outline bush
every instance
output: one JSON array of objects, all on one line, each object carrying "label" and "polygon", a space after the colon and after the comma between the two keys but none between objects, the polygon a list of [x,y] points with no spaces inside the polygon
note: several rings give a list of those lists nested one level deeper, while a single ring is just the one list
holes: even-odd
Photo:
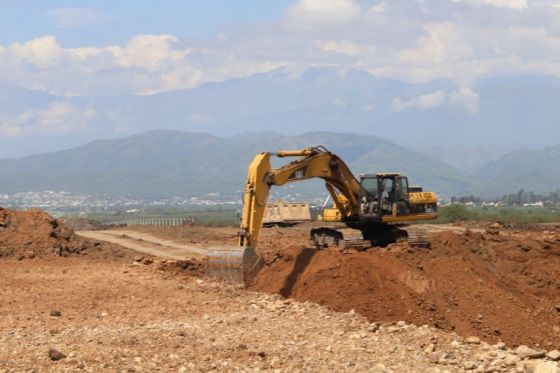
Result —
[{"label": "bush", "polygon": [[464,205],[458,204],[453,204],[448,206],[442,207],[438,209],[438,216],[437,223],[447,223],[474,219],[475,217],[473,212],[468,210]]}]

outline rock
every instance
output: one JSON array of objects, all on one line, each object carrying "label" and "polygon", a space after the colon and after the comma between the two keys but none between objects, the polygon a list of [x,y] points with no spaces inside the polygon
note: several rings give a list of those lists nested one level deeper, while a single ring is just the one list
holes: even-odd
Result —
[{"label": "rock", "polygon": [[548,358],[551,360],[556,361],[560,359],[560,351],[556,350],[550,350],[546,356]]},{"label": "rock", "polygon": [[506,348],[506,344],[503,342],[499,342],[495,344],[494,347],[499,350],[505,350]]},{"label": "rock", "polygon": [[437,364],[439,362],[440,358],[439,354],[434,352],[429,355],[429,359],[430,363]]},{"label": "rock", "polygon": [[547,361],[549,362],[541,362],[536,365],[533,371],[533,373],[559,373],[560,371],[560,370],[555,362]]},{"label": "rock", "polygon": [[465,343],[472,344],[480,344],[480,338],[472,336],[465,339]]},{"label": "rock", "polygon": [[66,355],[59,351],[53,348],[50,348],[48,352],[48,355],[51,360],[56,361],[66,358]]},{"label": "rock", "polygon": [[540,358],[545,357],[546,353],[544,350],[535,350],[523,345],[519,346],[515,350],[516,355],[520,357],[521,359],[528,358]]},{"label": "rock", "polygon": [[518,356],[514,355],[507,355],[504,359],[503,361],[504,365],[509,366],[514,366],[518,363],[520,359]]},{"label": "rock", "polygon": [[406,326],[406,322],[404,321],[398,321],[396,324],[397,327],[402,327]]},{"label": "rock", "polygon": [[53,310],[50,312],[50,316],[56,317],[60,317],[61,315],[61,311],[57,310]]},{"label": "rock", "polygon": [[467,361],[463,363],[463,367],[467,370],[472,370],[476,368],[477,366],[474,362],[470,361]]},{"label": "rock", "polygon": [[424,350],[424,351],[426,354],[430,354],[434,352],[435,350],[435,344],[432,343],[428,345]]},{"label": "rock", "polygon": [[371,332],[375,332],[380,329],[380,324],[375,322],[369,325],[367,329]]}]

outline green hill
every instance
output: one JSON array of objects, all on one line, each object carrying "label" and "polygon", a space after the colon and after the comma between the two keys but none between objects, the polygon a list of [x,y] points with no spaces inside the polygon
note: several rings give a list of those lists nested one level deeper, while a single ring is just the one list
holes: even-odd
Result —
[{"label": "green hill", "polygon": [[[236,195],[241,192],[249,162],[257,152],[283,149],[296,149],[314,145],[324,145],[344,159],[355,173],[391,171],[399,172],[408,175],[412,184],[421,184],[426,188],[446,195],[466,193],[471,187],[467,177],[449,165],[433,157],[405,149],[389,141],[371,136],[322,132],[307,133],[299,136],[286,136],[273,133],[250,133],[224,138],[201,133],[157,130],[143,133],[128,138],[96,141],[68,150],[16,159],[0,160],[0,193],[11,193],[25,191],[61,190],[97,195],[123,196],[127,195],[150,198],[157,198],[177,196],[196,196],[211,192]],[[322,183],[316,180],[289,189],[308,195],[323,192]]]},{"label": "green hill", "polygon": [[473,174],[473,178],[479,185],[477,189],[478,194],[485,196],[498,196],[503,194],[516,192],[522,189],[539,193],[547,193],[560,188],[560,145],[537,150],[520,150],[512,152],[496,160],[489,162]]}]

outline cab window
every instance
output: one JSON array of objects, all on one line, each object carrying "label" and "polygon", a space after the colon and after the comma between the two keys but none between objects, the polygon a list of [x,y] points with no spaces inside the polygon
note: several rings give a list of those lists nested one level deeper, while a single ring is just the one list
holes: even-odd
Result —
[{"label": "cab window", "polygon": [[373,177],[375,178],[366,178],[362,179],[361,185],[367,196],[370,197],[377,198],[378,192],[378,183],[377,178]]},{"label": "cab window", "polygon": [[408,181],[406,177],[400,177],[399,179],[398,177],[397,188],[397,199],[400,200],[406,200],[408,197]]}]

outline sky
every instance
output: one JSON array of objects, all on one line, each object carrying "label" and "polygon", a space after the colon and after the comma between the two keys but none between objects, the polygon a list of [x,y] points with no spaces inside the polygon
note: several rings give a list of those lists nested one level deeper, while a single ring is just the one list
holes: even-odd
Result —
[{"label": "sky", "polygon": [[560,74],[560,0],[396,0],[388,1],[340,0],[316,0],[156,1],[6,1],[2,0],[0,16],[0,79],[37,90],[43,90],[62,96],[108,95],[117,93],[150,94],[171,90],[190,88],[208,81],[220,81],[286,66],[295,70],[313,66],[337,66],[343,69],[359,68],[377,75],[415,82],[449,78],[467,87],[476,79],[500,73],[519,73]]},{"label": "sky", "polygon": [[[478,98],[473,86],[479,79],[510,74],[560,75],[560,0],[282,0],[122,1],[0,0],[0,81],[60,97],[62,101],[45,113],[30,109],[14,113],[0,107],[0,140],[31,135],[49,130],[48,121],[59,115],[79,116],[85,121],[94,114],[87,109],[75,111],[63,98],[78,97],[92,98],[125,95],[149,95],[192,88],[208,82],[218,82],[282,68],[298,73],[311,67],[335,67],[343,71],[354,69],[364,70],[376,76],[416,83],[447,79],[456,84],[459,99],[476,103]],[[446,98],[438,94],[410,100],[395,98],[396,105],[402,109],[412,105],[429,106]],[[34,134],[19,128],[30,118],[42,118],[47,126],[32,126]],[[58,125],[49,129],[64,132],[71,129]]]}]

